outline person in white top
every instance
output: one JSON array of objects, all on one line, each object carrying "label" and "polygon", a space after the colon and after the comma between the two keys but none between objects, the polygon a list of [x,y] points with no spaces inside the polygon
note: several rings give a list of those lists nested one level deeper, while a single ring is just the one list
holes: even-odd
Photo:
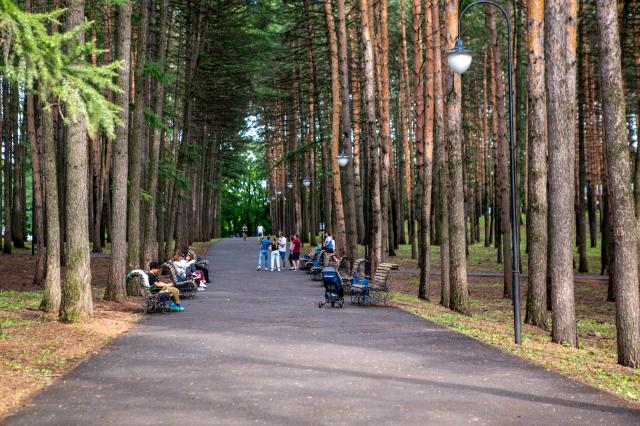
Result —
[{"label": "person in white top", "polygon": [[257,230],[257,232],[259,237],[263,237],[264,235],[264,227],[262,225],[258,225]]},{"label": "person in white top", "polygon": [[282,231],[280,231],[278,241],[278,250],[280,258],[280,262],[283,268],[284,268],[285,264],[285,260],[287,247],[287,240]]}]

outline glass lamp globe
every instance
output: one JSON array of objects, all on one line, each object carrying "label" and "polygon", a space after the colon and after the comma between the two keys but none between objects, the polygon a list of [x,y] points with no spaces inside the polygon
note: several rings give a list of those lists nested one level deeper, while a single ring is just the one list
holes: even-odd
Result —
[{"label": "glass lamp globe", "polygon": [[343,153],[341,153],[337,158],[338,164],[340,167],[344,167],[348,164],[349,160],[349,158]]},{"label": "glass lamp globe", "polygon": [[454,48],[450,50],[447,54],[447,61],[450,68],[457,74],[462,74],[468,70],[470,66],[472,61],[472,57],[469,50],[465,48],[460,38],[457,38],[455,44]]},{"label": "glass lamp globe", "polygon": [[294,185],[293,182],[289,181],[287,184],[287,187],[290,189],[292,189]]},{"label": "glass lamp globe", "polygon": [[278,189],[277,191],[276,189],[276,195],[281,195],[282,193],[282,191]]},{"label": "glass lamp globe", "polygon": [[308,187],[310,186],[311,182],[310,183],[309,179],[305,178],[303,181],[303,186]]}]

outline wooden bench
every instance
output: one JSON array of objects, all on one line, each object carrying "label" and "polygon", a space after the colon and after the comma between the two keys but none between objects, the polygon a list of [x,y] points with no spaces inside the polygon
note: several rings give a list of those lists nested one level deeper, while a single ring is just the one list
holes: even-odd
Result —
[{"label": "wooden bench", "polygon": [[368,281],[366,285],[357,284],[351,285],[351,303],[364,305],[373,304],[381,302],[386,304],[389,299],[388,279],[391,271],[398,269],[398,265],[390,263],[380,263],[377,268],[372,279]]},{"label": "wooden bench", "polygon": [[348,263],[346,267],[342,267],[337,271],[340,273],[344,286],[345,292],[350,292],[351,288],[351,280],[357,275],[361,277],[360,266],[366,263],[366,259],[361,258],[354,260],[354,261],[350,269],[348,269]]},{"label": "wooden bench", "polygon": [[180,280],[178,277],[178,273],[176,268],[173,262],[169,261],[162,265],[164,269],[168,270],[169,274],[174,285],[180,292],[180,296],[186,298],[193,297],[197,291],[198,286],[196,284],[194,279],[189,278],[185,280]]},{"label": "wooden bench", "polygon": [[139,278],[139,287],[140,305],[144,313],[159,312],[170,312],[171,298],[169,293],[157,291],[153,291],[149,283],[148,278],[144,272],[133,270],[125,277],[125,288],[131,279]]}]

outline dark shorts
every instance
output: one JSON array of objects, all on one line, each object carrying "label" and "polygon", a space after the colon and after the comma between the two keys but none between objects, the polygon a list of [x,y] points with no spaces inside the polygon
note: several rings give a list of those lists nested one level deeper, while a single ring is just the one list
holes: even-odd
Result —
[{"label": "dark shorts", "polygon": [[284,261],[286,253],[287,252],[281,251],[279,251],[280,258]]},{"label": "dark shorts", "polygon": [[328,253],[332,254],[334,252],[333,248],[329,249],[330,248],[326,248],[325,251]]},{"label": "dark shorts", "polygon": [[300,254],[299,252],[293,252],[295,253],[291,253],[291,260],[295,260],[293,261],[299,260]]}]

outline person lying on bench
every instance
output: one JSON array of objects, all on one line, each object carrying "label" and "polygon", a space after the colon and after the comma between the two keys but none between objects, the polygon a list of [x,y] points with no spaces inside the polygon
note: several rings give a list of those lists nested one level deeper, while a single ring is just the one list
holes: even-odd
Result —
[{"label": "person lying on bench", "polygon": [[179,296],[180,292],[173,284],[161,282],[159,278],[162,272],[159,262],[153,261],[149,263],[149,271],[145,274],[147,274],[152,293],[154,288],[161,293],[170,293],[170,297],[174,300],[169,307],[174,311],[184,311],[184,307],[181,306]]}]

